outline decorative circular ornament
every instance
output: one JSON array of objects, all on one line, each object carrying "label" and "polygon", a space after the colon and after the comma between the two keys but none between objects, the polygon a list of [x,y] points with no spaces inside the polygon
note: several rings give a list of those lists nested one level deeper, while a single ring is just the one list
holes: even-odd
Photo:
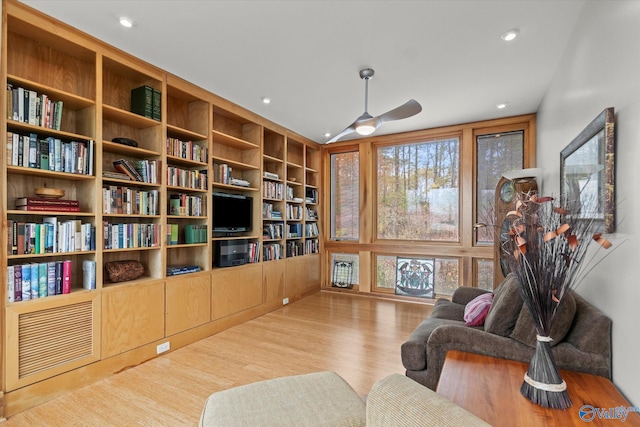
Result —
[{"label": "decorative circular ornament", "polygon": [[65,190],[61,189],[42,187],[43,188],[36,188],[35,187],[34,192],[38,197],[50,199],[57,199],[63,197],[65,194]]},{"label": "decorative circular ornament", "polygon": [[515,186],[513,181],[507,181],[501,186],[500,191],[500,196],[502,201],[506,203],[509,203],[513,201],[515,194]]}]

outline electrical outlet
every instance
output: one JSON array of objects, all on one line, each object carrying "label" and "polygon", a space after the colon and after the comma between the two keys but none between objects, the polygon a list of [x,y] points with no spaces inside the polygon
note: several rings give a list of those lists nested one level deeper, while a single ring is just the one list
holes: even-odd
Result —
[{"label": "electrical outlet", "polygon": [[161,354],[162,353],[170,350],[170,342],[167,342],[157,345],[157,354]]},{"label": "electrical outlet", "polygon": [[284,298],[283,301],[283,305],[285,305],[289,303],[289,298]]}]

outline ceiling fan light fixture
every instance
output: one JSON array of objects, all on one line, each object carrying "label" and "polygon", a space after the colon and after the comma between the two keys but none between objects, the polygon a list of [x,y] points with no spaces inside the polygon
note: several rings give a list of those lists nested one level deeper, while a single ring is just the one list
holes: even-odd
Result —
[{"label": "ceiling fan light fixture", "polygon": [[121,16],[120,18],[119,16],[119,21],[120,25],[126,28],[132,28],[134,25],[134,20],[126,16]]},{"label": "ceiling fan light fixture", "polygon": [[514,40],[519,34],[519,30],[517,29],[512,29],[505,32],[501,35],[501,39],[508,42]]},{"label": "ceiling fan light fixture", "polygon": [[356,132],[359,134],[364,136],[372,134],[376,129],[376,127],[371,125],[365,124],[361,124],[363,125],[357,125],[356,128]]}]

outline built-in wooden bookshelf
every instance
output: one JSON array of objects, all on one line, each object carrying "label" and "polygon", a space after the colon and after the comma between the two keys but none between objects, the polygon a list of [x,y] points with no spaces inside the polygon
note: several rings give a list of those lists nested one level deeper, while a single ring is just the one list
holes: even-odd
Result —
[{"label": "built-in wooden bookshelf", "polygon": [[[0,415],[9,416],[82,385],[157,356],[166,345],[175,349],[282,306],[284,297],[291,301],[320,289],[320,254],[305,247],[319,238],[306,232],[308,226],[321,232],[320,220],[309,213],[319,211],[320,146],[224,99],[36,11],[15,0],[3,2],[3,58],[7,58],[1,77],[8,86],[0,105],[5,147],[0,154],[0,214],[2,224],[0,264],[5,267],[1,280],[3,343],[0,362],[4,395]],[[43,295],[26,301],[10,301],[7,271],[28,264],[53,265],[69,261],[70,268],[68,292]],[[33,224],[46,238],[51,222],[77,225],[88,236],[88,245],[73,251],[54,251],[47,248],[29,253],[14,253],[12,235],[6,227],[24,223]],[[212,230],[213,191],[252,197],[252,229],[229,236]],[[63,189],[62,201],[77,202],[77,210],[25,210],[15,205],[17,198],[32,197],[36,188]],[[43,121],[40,114],[31,119],[13,115],[13,87],[55,104],[59,112]],[[218,242],[247,240],[251,256],[246,264],[222,268],[215,265]],[[45,140],[72,144],[75,170],[58,170],[46,163]],[[107,262],[135,260],[145,267],[142,276],[126,282],[111,282],[103,267]],[[154,92],[153,114],[149,117],[132,111],[132,91],[142,87]],[[14,163],[13,148],[33,139],[43,144],[35,163]],[[86,265],[95,265],[94,288],[85,285]],[[287,256],[286,247],[290,243],[300,246],[295,256]],[[287,237],[289,224],[298,230],[296,237]],[[280,247],[278,256],[265,256],[275,245]],[[296,217],[286,218],[287,207],[295,207]],[[281,218],[267,216],[267,210],[281,212]],[[265,227],[277,230],[265,235]],[[221,169],[230,172],[223,179]]]}]

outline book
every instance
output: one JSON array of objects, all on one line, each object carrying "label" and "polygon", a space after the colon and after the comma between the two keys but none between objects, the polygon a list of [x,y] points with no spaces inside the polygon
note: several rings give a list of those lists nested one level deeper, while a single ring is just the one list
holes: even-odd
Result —
[{"label": "book", "polygon": [[40,298],[48,296],[48,263],[38,263],[38,297]]},{"label": "book", "polygon": [[49,162],[49,142],[42,138],[39,142],[39,169],[45,170],[49,170],[50,167]]},{"label": "book", "polygon": [[10,302],[14,302],[15,296],[15,288],[14,284],[15,276],[14,266],[8,266],[7,269],[7,301]]},{"label": "book", "polygon": [[72,274],[71,269],[71,260],[66,260],[62,262],[62,294],[69,294],[71,291],[71,278]]},{"label": "book", "polygon": [[17,206],[16,208],[17,210],[32,211],[48,211],[69,212],[80,212],[80,207],[69,206],[47,205],[37,205],[35,206]]},{"label": "book", "polygon": [[47,262],[47,295],[55,295],[56,293],[56,265],[55,261]]},{"label": "book", "polygon": [[83,288],[88,290],[92,290],[96,288],[96,260],[83,260]]},{"label": "book", "polygon": [[22,265],[15,265],[14,268],[14,302],[23,301],[22,294]]},{"label": "book", "polygon": [[30,133],[29,138],[28,162],[25,166],[32,168],[37,168],[39,165],[39,160],[38,147],[39,143],[37,138],[37,134],[34,133]]},{"label": "book", "polygon": [[58,219],[55,217],[43,217],[42,222],[48,226],[47,242],[46,247],[50,247],[50,253],[58,253]]},{"label": "book", "polygon": [[155,120],[160,121],[161,119],[161,92],[154,88],[151,90],[153,91],[152,96],[152,113],[151,118]]},{"label": "book", "polygon": [[167,276],[172,276],[191,273],[201,271],[200,267],[196,265],[186,265],[184,266],[168,266],[166,270]]},{"label": "book", "polygon": [[39,296],[39,265],[36,263],[29,264],[30,270],[30,299],[37,299]]},{"label": "book", "polygon": [[53,199],[37,197],[21,197],[15,199],[15,206],[29,206],[42,205],[51,206],[55,205],[60,206],[70,206],[75,207],[79,206],[79,200],[63,199]]},{"label": "book", "polygon": [[103,171],[102,174],[104,178],[109,178],[125,180],[131,180],[131,177],[125,173],[113,171]]},{"label": "book", "polygon": [[131,112],[141,115],[148,118],[153,118],[153,88],[149,86],[145,85],[131,90]]},{"label": "book", "polygon": [[118,159],[113,162],[113,165],[119,172],[124,173],[129,176],[133,180],[143,182],[143,178],[135,168],[128,160],[124,159]]},{"label": "book", "polygon": [[55,264],[55,295],[62,294],[63,269],[63,261],[56,261]]}]

